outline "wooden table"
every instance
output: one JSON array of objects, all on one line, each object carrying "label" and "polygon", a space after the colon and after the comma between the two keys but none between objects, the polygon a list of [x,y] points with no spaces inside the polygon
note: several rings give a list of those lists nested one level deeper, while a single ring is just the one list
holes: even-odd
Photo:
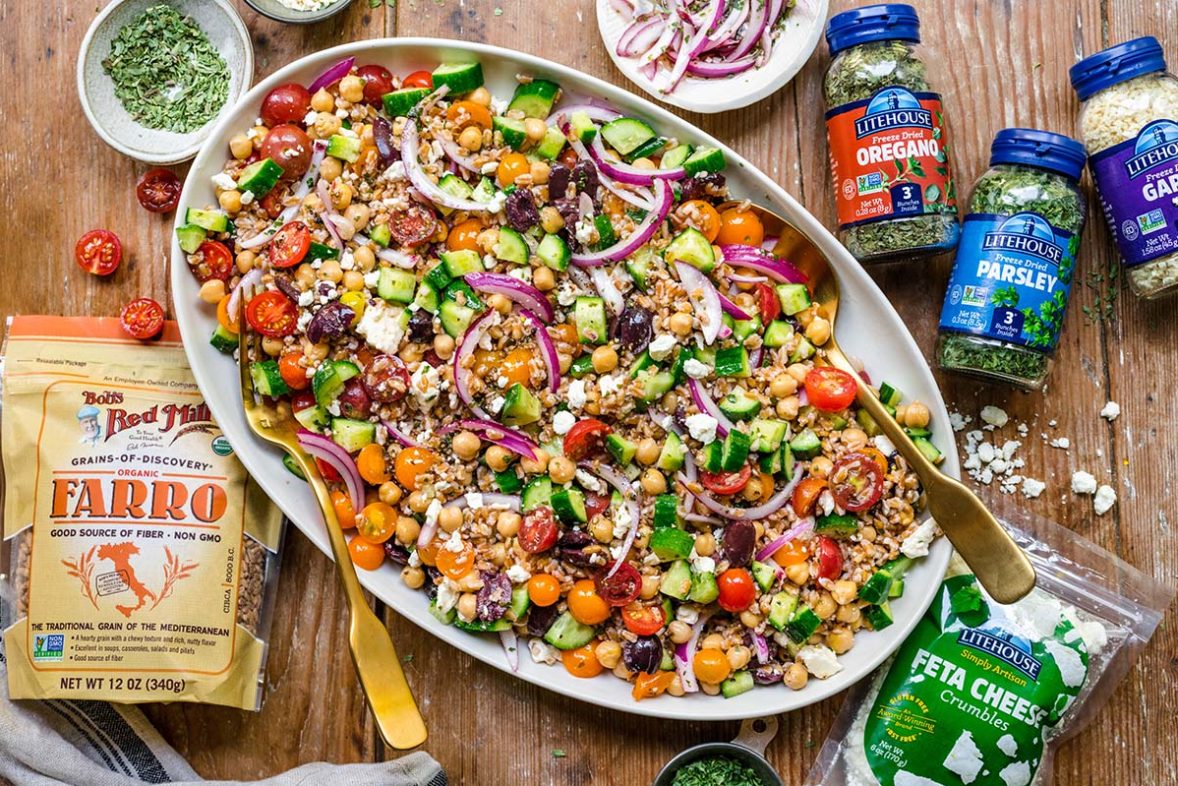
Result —
[{"label": "wooden table", "polygon": [[[74,87],[75,56],[82,36],[101,3],[0,3],[1,107],[8,130],[0,182],[0,234],[8,282],[0,290],[0,313],[114,314],[132,296],[147,295],[168,303],[166,254],[172,219],[146,213],[135,203],[134,180],[146,169],[105,146],[82,118]],[[1022,450],[1028,474],[1048,481],[1048,490],[1035,502],[981,490],[1000,512],[1023,507],[1055,519],[1166,582],[1178,578],[1173,479],[1178,473],[1178,429],[1171,385],[1178,383],[1176,300],[1146,305],[1123,291],[1110,322],[1091,322],[1080,308],[1094,305],[1095,289],[1077,285],[1050,388],[1032,396],[941,377],[949,407],[974,415],[985,402],[1000,405],[1032,428]],[[432,733],[427,746],[457,784],[644,784],[670,756],[689,744],[735,736],[736,724],[656,722],[557,697],[482,664],[390,614],[392,630]],[[964,187],[982,171],[994,131],[1015,124],[1072,133],[1078,106],[1065,74],[1077,56],[1138,35],[1157,35],[1178,67],[1178,2],[1165,0],[919,0],[924,39],[952,128],[957,176]],[[379,743],[354,678],[345,643],[344,604],[330,563],[292,527],[285,556],[284,586],[274,625],[266,705],[259,715],[189,704],[148,708],[167,738],[208,778],[257,778],[309,761],[372,761],[395,755]],[[401,0],[393,7],[358,0],[332,20],[307,28],[274,24],[238,3],[256,44],[257,79],[303,54],[346,41],[384,36],[436,36],[485,41],[550,58],[630,88],[598,41],[592,0]],[[1061,752],[1055,770],[1060,784],[1178,784],[1178,723],[1172,710],[1178,679],[1178,637],[1169,619],[1102,714]],[[777,95],[743,111],[689,119],[733,145],[830,226],[834,225],[819,88],[828,57],[823,45],[800,75]],[[879,271],[876,278],[930,355],[949,258],[922,266]],[[786,717],[768,755],[790,784],[801,784],[842,700],[838,697]],[[71,259],[74,240],[93,225],[117,230],[130,257],[110,281],[81,274]],[[1121,502],[1102,518],[1067,489],[1070,473],[1082,467],[1115,485]],[[1111,268],[1116,255],[1100,220],[1091,220],[1080,259],[1078,281]],[[1096,415],[1108,398],[1120,402],[1125,413],[1111,425]],[[1039,432],[1070,438],[1070,451],[1048,447]],[[854,4],[836,0],[832,12]]]}]

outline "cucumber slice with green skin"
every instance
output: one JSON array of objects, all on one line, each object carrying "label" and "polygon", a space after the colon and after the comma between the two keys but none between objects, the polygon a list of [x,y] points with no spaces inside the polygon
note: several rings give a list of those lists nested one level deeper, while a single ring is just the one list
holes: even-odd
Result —
[{"label": "cucumber slice with green skin", "polygon": [[466,331],[476,314],[475,310],[449,299],[444,299],[439,306],[439,315],[443,329],[451,337],[458,338]]},{"label": "cucumber slice with green skin", "polygon": [[686,447],[679,436],[673,432],[668,432],[662,449],[655,466],[665,472],[675,472],[682,468],[686,453]]},{"label": "cucumber slice with green skin", "polygon": [[692,587],[687,600],[705,605],[712,603],[718,598],[719,592],[715,574],[709,570],[704,572],[693,572],[692,579]]},{"label": "cucumber slice with green skin", "polygon": [[630,153],[657,136],[654,130],[645,122],[635,118],[621,117],[604,124],[601,128],[601,134],[606,143],[623,156]]},{"label": "cucumber slice with green skin", "polygon": [[339,250],[330,246],[313,241],[311,241],[304,261],[308,261],[332,259],[338,259],[340,254]]},{"label": "cucumber slice with green skin", "polygon": [[751,367],[747,350],[742,346],[720,348],[716,354],[715,371],[718,376],[725,376],[743,378],[751,377]]},{"label": "cucumber slice with green skin", "polygon": [[387,267],[381,267],[378,276],[377,293],[383,300],[405,304],[413,302],[417,283],[414,274],[410,271]]},{"label": "cucumber slice with green skin", "polygon": [[229,228],[229,222],[228,217],[225,213],[218,210],[208,210],[192,208],[187,208],[185,215],[185,224],[194,225],[202,228],[210,232],[227,232]]},{"label": "cucumber slice with green skin", "polygon": [[642,372],[656,367],[655,361],[651,357],[647,351],[643,352],[634,363],[631,368],[628,376],[632,379],[636,378]]},{"label": "cucumber slice with green skin", "polygon": [[764,453],[773,453],[778,451],[789,429],[789,424],[783,420],[755,418],[752,422],[750,428],[750,435],[752,439],[751,451]]},{"label": "cucumber slice with green skin", "polygon": [[462,630],[472,633],[479,633],[498,632],[505,631],[511,628],[511,621],[505,617],[494,621],[488,621],[476,620],[469,622],[464,621],[460,617],[456,617],[453,622],[454,626]]},{"label": "cucumber slice with green skin", "polygon": [[504,226],[499,229],[498,241],[493,248],[493,253],[496,259],[520,265],[527,264],[530,252],[524,237],[517,231],[510,227]]},{"label": "cucumber slice with green skin", "polygon": [[566,241],[558,235],[552,234],[546,234],[541,240],[536,251],[536,256],[548,267],[557,271],[567,271],[571,257],[571,251]]},{"label": "cucumber slice with green skin", "polygon": [[897,598],[902,596],[904,591],[904,578],[898,578],[893,581],[888,594],[889,599]]},{"label": "cucumber slice with green skin", "polygon": [[904,431],[909,436],[913,438],[920,437],[927,438],[931,437],[932,433],[930,429],[918,427],[905,427]]},{"label": "cucumber slice with green skin", "polygon": [[896,407],[901,403],[902,397],[902,392],[885,381],[879,385],[879,397],[880,401],[887,405]]},{"label": "cucumber slice with green skin", "polygon": [[749,420],[758,415],[762,407],[761,402],[746,391],[740,388],[735,388],[721,399],[718,404],[719,408],[724,415],[734,420]]},{"label": "cucumber slice with green skin", "polygon": [[815,354],[816,350],[812,343],[803,336],[798,338],[798,342],[796,347],[789,357],[790,364],[803,361],[811,357]]},{"label": "cucumber slice with green skin", "polygon": [[839,431],[847,427],[849,421],[841,415],[836,413],[828,416],[828,421],[830,430],[835,431]]},{"label": "cucumber slice with green skin", "polygon": [[541,406],[537,397],[519,383],[515,383],[507,391],[501,413],[501,421],[507,426],[524,426],[539,421],[541,414]]},{"label": "cucumber slice with green skin", "polygon": [[656,368],[651,368],[640,374],[641,400],[647,404],[653,403],[661,398],[674,387],[674,376],[669,372],[661,371]]},{"label": "cucumber slice with green skin", "polygon": [[721,460],[721,469],[726,472],[734,472],[741,469],[747,461],[751,444],[751,438],[743,432],[733,429],[724,440],[722,447]]},{"label": "cucumber slice with green skin", "polygon": [[751,572],[756,583],[762,592],[769,592],[777,578],[777,570],[770,564],[754,560],[751,564]]},{"label": "cucumber slice with green skin", "polygon": [[815,432],[811,428],[806,428],[791,439],[788,444],[791,451],[797,458],[806,459],[813,457],[821,450],[821,443]]},{"label": "cucumber slice with green skin", "polygon": [[270,192],[279,181],[283,173],[282,167],[270,158],[265,158],[248,165],[241,171],[237,183],[238,190],[251,193],[257,198],[261,198]]},{"label": "cucumber slice with green skin", "polygon": [[543,159],[550,160],[556,159],[565,147],[567,140],[563,133],[558,129],[554,127],[549,127],[541,140],[535,150],[536,155]]},{"label": "cucumber slice with green skin", "polygon": [[293,413],[296,420],[305,428],[310,431],[318,432],[325,428],[329,424],[331,419],[330,414],[326,408],[318,404],[306,407]]},{"label": "cucumber slice with green skin", "polygon": [[912,440],[920,452],[931,462],[938,465],[944,458],[942,452],[925,437],[914,437]]},{"label": "cucumber slice with green skin", "polygon": [[477,313],[484,309],[485,305],[474,290],[463,279],[454,279],[447,287],[443,294],[443,298],[473,309]]},{"label": "cucumber slice with green skin", "polygon": [[332,362],[339,379],[345,382],[357,376],[360,372],[360,367],[351,361],[345,360],[337,360]]},{"label": "cucumber slice with green skin", "polygon": [[371,241],[377,245],[383,247],[388,247],[391,241],[391,231],[387,223],[371,225],[368,231],[368,236]]},{"label": "cucumber slice with green skin", "polygon": [[688,559],[694,546],[694,537],[686,531],[673,527],[654,529],[650,536],[649,547],[662,563]]},{"label": "cucumber slice with green skin", "polygon": [[591,354],[585,353],[574,359],[569,369],[569,374],[575,378],[581,378],[594,371]]},{"label": "cucumber slice with green skin", "polygon": [[880,435],[882,432],[878,424],[870,414],[865,410],[861,409],[856,412],[855,418],[859,425],[868,437],[874,437]]},{"label": "cucumber slice with green skin", "polygon": [[778,284],[776,289],[782,310],[786,315],[794,315],[811,306],[811,299],[805,284]]},{"label": "cucumber slice with green skin", "polygon": [[784,630],[789,621],[793,616],[798,604],[798,596],[788,591],[781,591],[776,594],[771,601],[768,620],[771,625],[778,630]]},{"label": "cucumber slice with green skin", "polygon": [[598,234],[598,240],[594,247],[597,250],[608,248],[617,242],[617,235],[609,216],[603,213],[596,214],[593,220],[594,226]]},{"label": "cucumber slice with green skin", "polygon": [[641,158],[649,158],[659,153],[666,147],[667,141],[665,138],[656,136],[641,145],[622,157],[628,163],[632,163]]},{"label": "cucumber slice with green skin", "polygon": [[862,600],[872,604],[879,604],[887,600],[895,583],[902,580],[902,576],[911,565],[912,559],[905,557],[901,557],[880,567],[861,587],[858,596]]},{"label": "cucumber slice with green skin", "polygon": [[512,591],[511,601],[508,611],[508,616],[513,620],[520,620],[527,612],[531,605],[530,597],[525,583],[515,586]]},{"label": "cucumber slice with green skin", "polygon": [[254,388],[260,396],[278,397],[289,393],[290,389],[282,378],[277,361],[271,359],[263,361],[255,362],[250,365],[250,374]]},{"label": "cucumber slice with green skin", "polygon": [[612,433],[606,436],[605,441],[605,448],[618,463],[623,466],[630,464],[636,455],[637,447],[635,443],[620,436]]},{"label": "cucumber slice with green skin", "polygon": [[472,187],[460,178],[451,173],[447,173],[440,179],[438,184],[441,189],[451,195],[461,199],[470,199],[473,195],[473,191]]},{"label": "cucumber slice with green skin", "polygon": [[560,86],[554,82],[542,79],[534,79],[530,82],[518,84],[508,107],[508,111],[518,111],[523,113],[525,117],[542,119],[546,119],[550,114],[560,91]]},{"label": "cucumber slice with green skin", "polygon": [[436,290],[427,281],[422,281],[418,286],[413,302],[431,314],[437,314],[441,303],[441,298]]},{"label": "cucumber slice with green skin", "polygon": [[318,405],[326,407],[342,392],[345,381],[339,371],[336,363],[328,360],[323,362],[319,367],[312,378],[312,391]]},{"label": "cucumber slice with green skin", "polygon": [[571,487],[557,489],[552,492],[551,503],[554,511],[559,519],[563,522],[570,525],[584,523],[588,520],[584,495],[580,490]]},{"label": "cucumber slice with green skin", "polygon": [[357,137],[335,134],[330,137],[325,154],[351,163],[359,158],[361,150],[361,140]]},{"label": "cucumber slice with green skin", "polygon": [[815,612],[807,606],[803,605],[797,609],[784,629],[787,636],[796,643],[801,644],[805,642],[811,637],[821,624],[821,620]]},{"label": "cucumber slice with green skin", "polygon": [[449,95],[453,96],[470,92],[484,85],[484,77],[481,64],[477,63],[442,64],[432,72],[432,81],[435,90],[445,85],[449,88]]},{"label": "cucumber slice with green skin", "polygon": [[665,153],[660,162],[660,169],[674,169],[682,166],[685,161],[692,153],[694,149],[690,144],[680,144]]},{"label": "cucumber slice with green skin", "polygon": [[815,532],[832,537],[848,537],[858,532],[859,524],[857,517],[847,514],[830,514],[816,517]]},{"label": "cucumber slice with green skin", "polygon": [[878,631],[888,627],[895,621],[890,609],[890,604],[885,600],[883,603],[863,608],[863,616],[871,626],[873,630]]},{"label": "cucumber slice with green skin", "polygon": [[454,278],[448,271],[444,262],[439,264],[426,273],[423,281],[439,292],[444,291]]},{"label": "cucumber slice with green skin", "polygon": [[200,226],[193,224],[185,224],[176,227],[176,234],[179,245],[184,252],[189,253],[195,253],[203,242],[207,239],[207,230]]},{"label": "cucumber slice with green skin", "polygon": [[687,378],[685,370],[686,362],[696,356],[695,349],[691,345],[686,345],[679,348],[672,369],[672,374],[675,386],[683,383]]},{"label": "cucumber slice with green skin", "polygon": [[722,457],[723,445],[722,441],[715,441],[705,446],[702,452],[699,463],[704,469],[710,472],[720,472],[722,469]]},{"label": "cucumber slice with green skin", "polygon": [[483,177],[473,190],[471,198],[475,201],[486,203],[490,202],[495,196],[497,190],[489,178]]},{"label": "cucumber slice with green skin", "polygon": [[482,258],[477,252],[467,249],[441,252],[439,256],[451,278],[459,278],[468,273],[479,272],[484,270]]},{"label": "cucumber slice with green skin", "polygon": [[660,529],[666,527],[678,527],[680,523],[678,510],[679,500],[675,494],[662,494],[657,496],[654,503],[653,522],[654,529]]},{"label": "cucumber slice with green skin", "polygon": [[680,260],[704,272],[710,272],[715,266],[715,255],[712,245],[703,233],[689,226],[675,236],[663,251],[664,260],[670,265]]},{"label": "cucumber slice with green skin", "polygon": [[284,467],[292,474],[298,478],[305,481],[307,479],[302,469],[294,459],[288,454],[284,454],[282,461]]},{"label": "cucumber slice with green skin", "polygon": [[719,172],[726,168],[726,161],[722,151],[713,147],[701,147],[693,152],[683,163],[683,168],[689,177],[704,172]]},{"label": "cucumber slice with green skin", "polygon": [[238,346],[238,336],[227,329],[219,323],[210,338],[210,344],[221,353],[231,354]]},{"label": "cucumber slice with green skin", "polygon": [[587,145],[591,143],[598,133],[597,127],[587,113],[583,111],[575,111],[570,117],[570,130],[573,135],[583,143]]},{"label": "cucumber slice with green skin", "polygon": [[686,599],[692,587],[692,577],[689,563],[685,560],[677,560],[664,572],[660,586],[660,592],[667,596],[681,601]]},{"label": "cucumber slice with green skin", "polygon": [[523,121],[501,116],[495,116],[492,121],[493,129],[501,134],[504,144],[517,151],[523,149],[527,142],[527,137]]},{"label": "cucumber slice with green skin", "polygon": [[386,114],[393,118],[402,117],[407,117],[416,106],[431,92],[426,88],[406,88],[383,95],[382,100]]},{"label": "cucumber slice with green skin", "polygon": [[585,645],[592,641],[596,634],[596,628],[586,625],[576,621],[568,611],[560,615],[551,625],[543,637],[545,642],[560,650],[571,650]]},{"label": "cucumber slice with green skin", "polygon": [[742,343],[750,336],[761,332],[762,328],[762,324],[760,318],[755,316],[752,320],[734,320],[731,326],[736,341]]},{"label": "cucumber slice with green skin", "polygon": [[495,473],[495,481],[498,488],[501,493],[512,494],[519,492],[523,485],[522,481],[519,477],[514,468],[510,468],[502,472]]},{"label": "cucumber slice with green skin", "polygon": [[440,622],[445,625],[449,625],[453,623],[457,616],[456,610],[452,608],[444,612],[437,606],[436,602],[431,602],[428,608],[431,615]]},{"label": "cucumber slice with green skin", "polygon": [[533,479],[526,484],[521,495],[521,508],[523,512],[528,512],[536,508],[550,505],[552,493],[552,480],[546,476],[542,476]]},{"label": "cucumber slice with green skin", "polygon": [[574,319],[580,343],[587,344],[605,344],[608,339],[608,325],[604,300],[597,296],[577,296],[574,307]]},{"label": "cucumber slice with green skin", "polygon": [[721,683],[721,694],[726,698],[733,698],[754,689],[754,679],[751,673],[745,669],[734,673],[728,678]]},{"label": "cucumber slice with green skin", "polygon": [[344,418],[333,418],[331,422],[332,440],[350,453],[355,453],[375,440],[375,424],[369,421]]},{"label": "cucumber slice with green skin", "polygon": [[793,326],[786,322],[778,320],[770,323],[764,332],[763,343],[766,348],[778,348],[786,346],[794,334],[794,330]]},{"label": "cucumber slice with green skin", "polygon": [[793,453],[788,443],[783,441],[779,452],[782,460],[782,464],[780,473],[787,482],[794,478],[795,458]]},{"label": "cucumber slice with green skin", "polygon": [[625,268],[637,288],[643,291],[647,291],[652,257],[654,253],[649,246],[644,246],[624,261]]}]

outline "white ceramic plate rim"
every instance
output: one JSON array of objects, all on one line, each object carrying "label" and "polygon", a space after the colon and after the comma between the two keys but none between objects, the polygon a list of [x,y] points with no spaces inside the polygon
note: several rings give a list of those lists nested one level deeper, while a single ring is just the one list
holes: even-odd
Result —
[{"label": "white ceramic plate rim", "polygon": [[[947,413],[928,366],[897,313],[851,255],[796,201],[735,152],[669,112],[605,82],[556,63],[489,45],[424,38],[368,40],[328,49],[291,63],[258,84],[218,124],[193,164],[181,197],[181,206],[214,202],[210,177],[222,169],[228,138],[242,125],[251,124],[262,96],[280,83],[311,79],[335,61],[355,54],[360,60],[379,51],[381,63],[400,73],[461,55],[479,58],[492,81],[497,67],[509,75],[522,71],[555,79],[569,90],[600,96],[680,137],[721,147],[728,158],[730,179],[746,180],[754,187],[740,189],[741,194],[771,206],[814,239],[835,264],[843,284],[839,339],[845,348],[875,357],[896,357],[887,378],[931,406],[936,440],[946,455],[944,470],[957,477],[959,469]],[[884,632],[860,634],[858,646],[843,656],[844,670],[826,681],[812,680],[805,690],[795,692],[780,686],[755,690],[732,699],[695,695],[634,702],[629,684],[606,675],[592,681],[577,680],[559,666],[533,664],[527,652],[520,652],[519,678],[569,697],[634,714],[676,719],[716,721],[749,718],[795,710],[840,692],[868,674],[899,646],[931,602],[950,557],[950,545],[942,538],[935,543],[929,557],[909,571],[905,595],[893,605],[898,621]],[[241,410],[235,361],[211,348],[208,339],[217,321],[211,309],[198,300],[198,285],[188,270],[184,254],[173,239],[171,281],[175,312],[195,378],[215,417],[247,469],[285,513],[324,553],[331,554],[320,514],[310,491],[282,466],[281,453],[252,436]],[[507,673],[511,673],[497,637],[472,635],[438,623],[429,613],[423,594],[405,587],[396,571],[359,572],[364,585],[393,609],[447,643]],[[881,337],[883,345],[863,346],[864,336]],[[861,335],[845,329],[866,318]],[[288,588],[296,577],[285,576]]]},{"label": "white ceramic plate rim", "polygon": [[599,32],[604,46],[616,66],[629,80],[654,99],[689,111],[715,113],[745,107],[774,93],[791,81],[809,59],[818,44],[825,26],[829,0],[799,0],[798,6],[791,10],[783,29],[766,64],[730,78],[706,80],[686,77],[670,95],[659,92],[639,70],[638,59],[617,55],[617,43],[628,25],[610,5],[610,0],[596,0],[596,13]]}]

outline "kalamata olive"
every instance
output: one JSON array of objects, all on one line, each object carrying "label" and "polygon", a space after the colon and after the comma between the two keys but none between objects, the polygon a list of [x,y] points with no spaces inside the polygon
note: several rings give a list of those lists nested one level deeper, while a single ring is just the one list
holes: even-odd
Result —
[{"label": "kalamata olive", "polygon": [[395,159],[398,155],[393,143],[392,127],[386,119],[378,115],[373,122],[373,129],[374,141],[381,159],[382,163],[388,163]]},{"label": "kalamata olive", "polygon": [[754,550],[756,535],[754,523],[744,520],[736,520],[730,522],[723,532],[722,539],[722,551],[724,558],[728,560],[733,567],[746,565],[750,560]]},{"label": "kalamata olive", "polygon": [[438,593],[438,587],[437,582],[442,576],[441,572],[434,567],[430,566],[424,566],[427,578],[425,585],[427,596],[431,601],[436,601]]},{"label": "kalamata olive", "polygon": [[558,162],[554,162],[550,168],[549,179],[548,183],[550,200],[565,198],[571,174],[570,170],[562,164]]},{"label": "kalamata olive", "polygon": [[712,196],[720,197],[726,195],[726,177],[721,173],[703,173],[680,181],[681,195],[681,200],[685,201]]},{"label": "kalamata olive", "polygon": [[568,236],[568,238],[575,241],[574,232],[574,228],[577,222],[580,218],[580,211],[577,197],[570,198],[557,198],[553,203],[557,210],[563,218],[565,224],[563,232]]},{"label": "kalamata olive", "polygon": [[414,311],[409,320],[409,336],[412,341],[423,343],[430,341],[434,335],[433,318],[430,312],[423,308]]},{"label": "kalamata olive", "polygon": [[592,537],[587,533],[577,530],[573,530],[564,533],[560,536],[555,547],[555,554],[558,558],[580,566],[587,566],[592,564],[591,555],[585,552],[586,548],[594,542]]},{"label": "kalamata olive", "polygon": [[616,337],[624,347],[637,354],[645,350],[652,337],[652,314],[643,307],[635,305],[627,305],[618,318],[615,325]]},{"label": "kalamata olive", "polygon": [[512,585],[510,579],[503,573],[482,572],[482,577],[484,584],[477,594],[476,615],[479,620],[486,622],[493,622],[503,617],[511,601],[512,591]]},{"label": "kalamata olive", "polygon": [[653,636],[643,636],[632,642],[626,642],[623,646],[623,660],[627,669],[652,674],[659,670],[663,657],[663,650],[660,640]]},{"label": "kalamata olive", "polygon": [[512,228],[520,232],[525,232],[538,224],[540,220],[539,212],[532,194],[530,190],[525,188],[517,188],[508,195],[505,204],[505,211],[508,222]]},{"label": "kalamata olive", "polygon": [[575,185],[578,192],[586,193],[591,197],[595,197],[599,183],[599,180],[596,168],[591,162],[584,160],[580,160],[573,168],[571,174],[571,180]]},{"label": "kalamata olive", "polygon": [[390,539],[383,544],[385,555],[390,562],[400,565],[407,565],[410,557],[408,549],[394,540]]},{"label": "kalamata olive", "polygon": [[529,609],[527,617],[527,634],[536,637],[544,635],[557,617],[559,613],[558,605],[554,604],[549,606],[543,607],[532,605]]},{"label": "kalamata olive", "polygon": [[274,274],[274,282],[277,288],[293,301],[298,303],[301,293],[290,277],[284,274]]},{"label": "kalamata olive", "polygon": [[346,382],[343,390],[339,396],[340,411],[343,416],[349,418],[366,418],[371,410],[371,401],[360,379],[354,378]]},{"label": "kalamata olive", "polygon": [[777,664],[771,664],[763,666],[755,666],[751,671],[754,681],[759,684],[764,685],[768,685],[775,684],[783,680],[783,670],[781,666]]},{"label": "kalamata olive", "polygon": [[318,343],[327,338],[333,338],[344,334],[350,327],[355,317],[355,312],[348,306],[335,300],[323,306],[311,319],[307,326],[306,331],[307,338],[313,343]]}]

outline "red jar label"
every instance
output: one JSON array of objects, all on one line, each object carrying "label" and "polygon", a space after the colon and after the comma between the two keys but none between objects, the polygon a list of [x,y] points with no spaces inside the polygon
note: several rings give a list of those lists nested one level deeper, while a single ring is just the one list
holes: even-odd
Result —
[{"label": "red jar label", "polygon": [[846,228],[875,221],[930,214],[956,214],[956,193],[952,186],[940,97],[935,93],[914,93],[902,87],[890,86],[880,90],[867,99],[842,105],[827,112],[826,118],[831,164],[840,228]]}]

